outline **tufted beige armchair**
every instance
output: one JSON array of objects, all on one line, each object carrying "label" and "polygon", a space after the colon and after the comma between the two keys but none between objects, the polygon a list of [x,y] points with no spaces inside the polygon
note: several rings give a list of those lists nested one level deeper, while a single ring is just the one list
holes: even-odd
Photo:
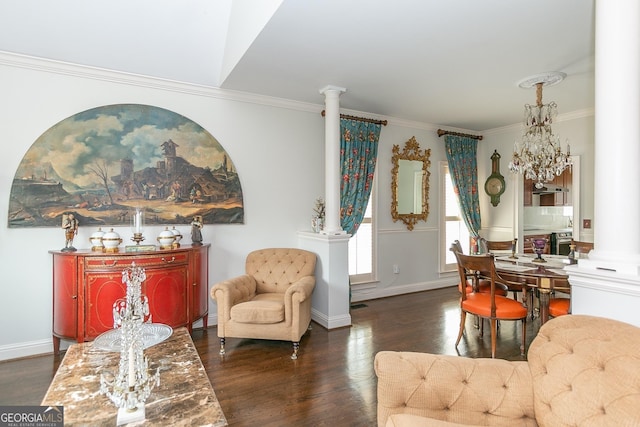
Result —
[{"label": "tufted beige armchair", "polygon": [[293,345],[292,359],[297,359],[300,339],[310,325],[311,317],[311,297],[315,284],[315,275],[316,255],[305,250],[288,248],[269,248],[251,252],[246,259],[244,275],[218,283],[211,288],[211,296],[217,303],[217,311],[218,321],[217,328],[221,346],[219,354],[225,354],[225,337],[262,339],[291,341]]},{"label": "tufted beige armchair", "polygon": [[569,315],[553,319],[543,325],[529,348],[528,361],[508,361],[496,359],[472,359],[454,356],[404,352],[379,352],[375,358],[375,370],[378,377],[378,426],[394,427],[445,426],[473,425],[478,426],[593,426],[640,426],[640,328],[613,320],[582,315]]}]

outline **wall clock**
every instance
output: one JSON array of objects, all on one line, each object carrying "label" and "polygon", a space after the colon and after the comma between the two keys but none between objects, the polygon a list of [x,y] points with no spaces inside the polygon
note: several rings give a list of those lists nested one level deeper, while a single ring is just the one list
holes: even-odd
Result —
[{"label": "wall clock", "polygon": [[500,201],[500,196],[504,193],[505,189],[505,182],[504,178],[500,173],[499,159],[502,158],[495,149],[491,157],[492,165],[492,173],[487,179],[485,183],[485,191],[491,198],[491,203],[494,207],[498,205]]}]

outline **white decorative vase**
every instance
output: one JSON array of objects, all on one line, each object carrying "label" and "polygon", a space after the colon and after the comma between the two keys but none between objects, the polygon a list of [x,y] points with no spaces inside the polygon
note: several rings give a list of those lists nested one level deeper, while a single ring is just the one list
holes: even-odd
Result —
[{"label": "white decorative vase", "polygon": [[183,236],[182,235],[180,231],[175,228],[175,226],[172,226],[174,227],[170,230],[174,235],[174,239],[173,246],[177,248],[181,247],[180,246],[180,243],[179,243]]},{"label": "white decorative vase", "polygon": [[159,244],[161,249],[171,249],[176,237],[171,230],[169,230],[167,226],[164,231],[163,231],[158,235],[157,240]]},{"label": "white decorative vase", "polygon": [[103,242],[105,252],[112,253],[116,253],[119,251],[118,246],[122,243],[122,239],[120,238],[119,234],[112,229],[106,233],[102,237],[102,244]]},{"label": "white decorative vase", "polygon": [[324,219],[322,218],[316,217],[312,217],[311,223],[312,229],[315,233],[318,233],[323,230],[324,226]]},{"label": "white decorative vase", "polygon": [[94,251],[102,251],[104,250],[103,237],[106,233],[100,229],[102,228],[98,228],[98,230],[91,235],[89,239],[89,240],[92,245],[91,250]]}]

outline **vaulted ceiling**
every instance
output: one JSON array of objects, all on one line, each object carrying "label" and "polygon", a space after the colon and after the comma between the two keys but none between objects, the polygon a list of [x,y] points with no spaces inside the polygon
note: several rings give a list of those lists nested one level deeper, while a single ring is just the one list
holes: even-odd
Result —
[{"label": "vaulted ceiling", "polygon": [[341,97],[341,108],[462,129],[481,131],[519,123],[525,103],[535,103],[535,90],[518,88],[519,81],[535,74],[556,70],[568,74],[564,82],[544,89],[544,101],[557,101],[560,115],[594,108],[594,0],[509,0],[180,0],[85,0],[27,1],[9,0],[0,4],[0,51],[200,85],[252,93],[322,105],[325,99],[318,90],[329,84],[348,89]]}]

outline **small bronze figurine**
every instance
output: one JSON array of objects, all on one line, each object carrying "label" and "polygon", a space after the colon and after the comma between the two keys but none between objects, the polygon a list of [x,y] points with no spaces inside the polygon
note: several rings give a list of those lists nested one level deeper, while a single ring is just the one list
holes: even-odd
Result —
[{"label": "small bronze figurine", "polygon": [[77,235],[78,229],[79,224],[73,213],[66,213],[62,215],[62,227],[65,231],[65,247],[61,250],[67,252],[67,251],[72,252],[77,250],[73,245],[74,236]]},{"label": "small bronze figurine", "polygon": [[191,225],[191,239],[193,245],[202,245],[202,234],[201,230],[203,226],[202,216],[198,215],[193,218]]}]

